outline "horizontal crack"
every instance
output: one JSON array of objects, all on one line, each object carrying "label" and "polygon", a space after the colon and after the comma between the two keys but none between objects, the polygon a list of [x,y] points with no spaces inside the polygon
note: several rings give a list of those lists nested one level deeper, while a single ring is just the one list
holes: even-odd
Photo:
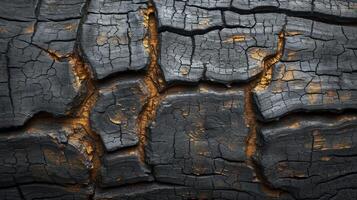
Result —
[{"label": "horizontal crack", "polygon": [[234,7],[221,7],[209,8],[200,6],[192,5],[187,5],[189,6],[207,10],[212,10],[212,11],[216,10],[221,11],[229,11],[234,12],[238,14],[244,15],[253,14],[264,14],[277,13],[284,14],[291,17],[295,17],[313,20],[314,21],[318,21],[323,22],[328,24],[345,25],[357,25],[357,18],[349,17],[345,17],[334,15],[313,11],[295,11],[287,9],[284,9],[272,6],[259,6],[252,9],[241,9]]}]

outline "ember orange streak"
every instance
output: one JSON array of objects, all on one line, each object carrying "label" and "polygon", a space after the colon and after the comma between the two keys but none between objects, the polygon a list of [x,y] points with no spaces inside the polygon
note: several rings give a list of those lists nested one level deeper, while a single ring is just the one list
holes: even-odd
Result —
[{"label": "ember orange streak", "polygon": [[255,172],[257,180],[262,183],[262,188],[264,192],[268,195],[272,197],[278,197],[281,195],[282,191],[272,188],[269,185],[264,179],[264,178],[258,167],[254,162],[253,157],[256,152],[257,146],[257,130],[256,130],[258,126],[253,104],[252,90],[259,91],[266,89],[270,83],[272,78],[273,66],[282,58],[285,42],[285,34],[282,30],[279,34],[277,49],[276,53],[263,59],[263,70],[262,74],[258,80],[249,84],[245,88],[245,119],[247,126],[250,130],[249,134],[246,141],[246,149],[247,165],[253,168]]},{"label": "ember orange streak", "polygon": [[144,26],[146,26],[148,30],[148,37],[144,42],[144,46],[146,46],[149,53],[150,59],[150,63],[147,70],[147,74],[145,76],[144,81],[149,91],[149,95],[148,100],[138,119],[139,129],[140,148],[139,149],[141,160],[144,161],[145,155],[144,151],[144,147],[146,143],[146,135],[149,124],[155,117],[157,108],[159,104],[160,100],[159,88],[163,88],[164,84],[163,78],[161,76],[161,72],[158,65],[158,35],[157,22],[155,18],[155,9],[151,2],[148,8],[144,12]]},{"label": "ember orange streak", "polygon": [[282,30],[279,34],[277,49],[276,53],[263,59],[263,70],[262,74],[259,79],[246,87],[245,88],[245,117],[247,126],[250,128],[251,133],[247,141],[247,146],[246,153],[247,157],[252,157],[256,150],[256,117],[254,112],[252,95],[251,93],[252,89],[258,91],[265,89],[270,84],[272,77],[273,66],[280,60],[283,55],[284,46],[285,42],[285,35]]},{"label": "ember orange streak", "polygon": [[270,56],[265,57],[262,63],[263,65],[263,73],[260,79],[260,80],[254,89],[254,90],[259,91],[266,89],[271,81],[272,77],[273,67],[282,57],[285,44],[285,32],[283,31],[282,30],[279,34],[278,40],[278,44],[276,53]]},{"label": "ember orange streak", "polygon": [[74,127],[79,124],[82,126],[89,135],[95,142],[95,144],[89,142],[85,143],[87,153],[92,157],[93,167],[91,173],[91,180],[95,181],[100,164],[100,157],[103,153],[103,149],[101,141],[98,135],[91,129],[90,124],[90,112],[94,106],[96,102],[98,94],[98,91],[95,84],[90,68],[85,64],[83,62],[80,57],[75,54],[69,56],[70,63],[74,72],[76,80],[75,84],[86,84],[87,94],[82,103],[76,110],[76,114],[75,118],[68,119],[67,123],[69,123]]}]

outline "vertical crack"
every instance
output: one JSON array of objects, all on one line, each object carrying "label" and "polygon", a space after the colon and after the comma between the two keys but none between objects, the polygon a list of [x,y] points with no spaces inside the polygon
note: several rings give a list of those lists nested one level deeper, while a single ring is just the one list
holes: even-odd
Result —
[{"label": "vertical crack", "polygon": [[42,4],[42,0],[37,0],[34,13],[36,18],[35,21],[35,23],[33,25],[32,30],[27,30],[30,32],[32,32],[31,39],[30,41],[32,42],[33,41],[33,37],[35,36],[37,29],[38,21],[39,23],[40,9]]},{"label": "vertical crack", "polygon": [[12,91],[11,82],[11,75],[10,64],[9,66],[10,59],[8,55],[8,53],[10,49],[10,40],[7,44],[5,57],[6,61],[7,78],[8,90],[9,97],[11,105],[12,113],[13,117],[15,117],[15,109],[13,101]]},{"label": "vertical crack", "polygon": [[277,49],[275,53],[264,58],[262,62],[263,67],[263,71],[259,77],[259,78],[244,87],[245,95],[245,122],[250,131],[248,136],[246,140],[246,149],[247,165],[253,169],[258,182],[260,182],[262,186],[262,190],[269,196],[278,198],[284,191],[279,189],[273,188],[264,176],[258,163],[255,162],[254,157],[256,153],[257,147],[257,135],[258,137],[257,129],[259,126],[255,112],[255,110],[252,91],[260,91],[266,89],[269,85],[271,81],[273,73],[273,68],[276,63],[282,58],[284,49],[285,41],[285,32],[283,29],[278,36],[278,40]]},{"label": "vertical crack", "polygon": [[25,200],[26,199],[24,193],[23,195],[22,189],[21,189],[19,184],[17,182],[16,184],[16,188],[21,199],[21,200]]},{"label": "vertical crack", "polygon": [[145,154],[144,150],[146,142],[147,133],[147,129],[149,125],[154,119],[156,115],[156,110],[160,102],[160,96],[159,92],[163,89],[165,85],[161,70],[158,65],[158,51],[159,53],[158,44],[159,44],[158,33],[157,20],[155,16],[156,11],[152,1],[150,1],[147,9],[143,11],[144,17],[144,25],[148,31],[148,35],[144,41],[144,45],[149,53],[150,60],[144,80],[149,92],[148,100],[143,109],[139,115],[138,119],[139,129],[139,147],[140,157],[143,162],[145,159]]},{"label": "vertical crack", "polygon": [[94,192],[95,190],[95,185],[101,163],[100,158],[103,154],[104,148],[99,135],[92,130],[90,124],[90,113],[96,102],[98,97],[99,93],[92,69],[89,65],[85,63],[81,53],[80,39],[83,25],[87,17],[89,4],[90,4],[91,0],[86,0],[85,4],[81,11],[81,18],[78,29],[77,33],[76,48],[74,52],[70,58],[70,63],[73,67],[72,68],[76,78],[76,83],[79,84],[85,81],[87,92],[86,96],[82,103],[77,109],[76,118],[73,122],[78,122],[82,125],[86,133],[94,140],[87,143],[86,148],[87,153],[92,156],[92,165],[90,177],[91,183],[94,184]]},{"label": "vertical crack", "polygon": [[91,71],[88,65],[86,65],[80,57],[76,54],[72,54],[69,58],[70,59],[70,63],[73,69],[76,79],[76,84],[80,84],[84,83],[87,89],[87,93],[82,102],[74,111],[75,115],[75,118],[69,119],[69,123],[74,127],[78,124],[80,124],[95,142],[95,144],[91,144],[90,142],[86,144],[86,149],[87,153],[91,156],[93,164],[91,172],[91,178],[92,182],[95,182],[98,170],[100,166],[100,156],[102,155],[103,149],[102,144],[100,140],[99,135],[94,132],[91,128],[90,123],[90,113],[95,104],[97,100],[98,94],[98,90]]},{"label": "vertical crack", "polygon": [[283,30],[279,33],[278,37],[278,41],[276,54],[270,55],[263,59],[262,63],[263,67],[263,71],[262,74],[259,79],[258,82],[254,88],[255,91],[261,91],[266,89],[269,85],[271,81],[273,73],[273,66],[282,58],[285,44],[285,31]]}]

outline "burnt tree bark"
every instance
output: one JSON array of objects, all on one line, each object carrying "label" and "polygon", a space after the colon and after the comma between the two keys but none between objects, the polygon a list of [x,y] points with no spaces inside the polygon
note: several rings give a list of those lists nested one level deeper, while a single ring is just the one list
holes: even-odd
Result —
[{"label": "burnt tree bark", "polygon": [[357,0],[275,0],[10,0],[0,1],[0,200],[61,199],[237,199],[305,200],[310,199],[335,200],[357,199],[357,113]]}]

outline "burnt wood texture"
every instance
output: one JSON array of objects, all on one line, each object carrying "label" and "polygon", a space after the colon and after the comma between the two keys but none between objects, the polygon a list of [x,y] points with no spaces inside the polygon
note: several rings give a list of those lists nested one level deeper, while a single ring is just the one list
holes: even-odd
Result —
[{"label": "burnt wood texture", "polygon": [[357,104],[357,0],[0,0],[0,200],[51,200],[194,199],[283,200],[357,200]]}]

